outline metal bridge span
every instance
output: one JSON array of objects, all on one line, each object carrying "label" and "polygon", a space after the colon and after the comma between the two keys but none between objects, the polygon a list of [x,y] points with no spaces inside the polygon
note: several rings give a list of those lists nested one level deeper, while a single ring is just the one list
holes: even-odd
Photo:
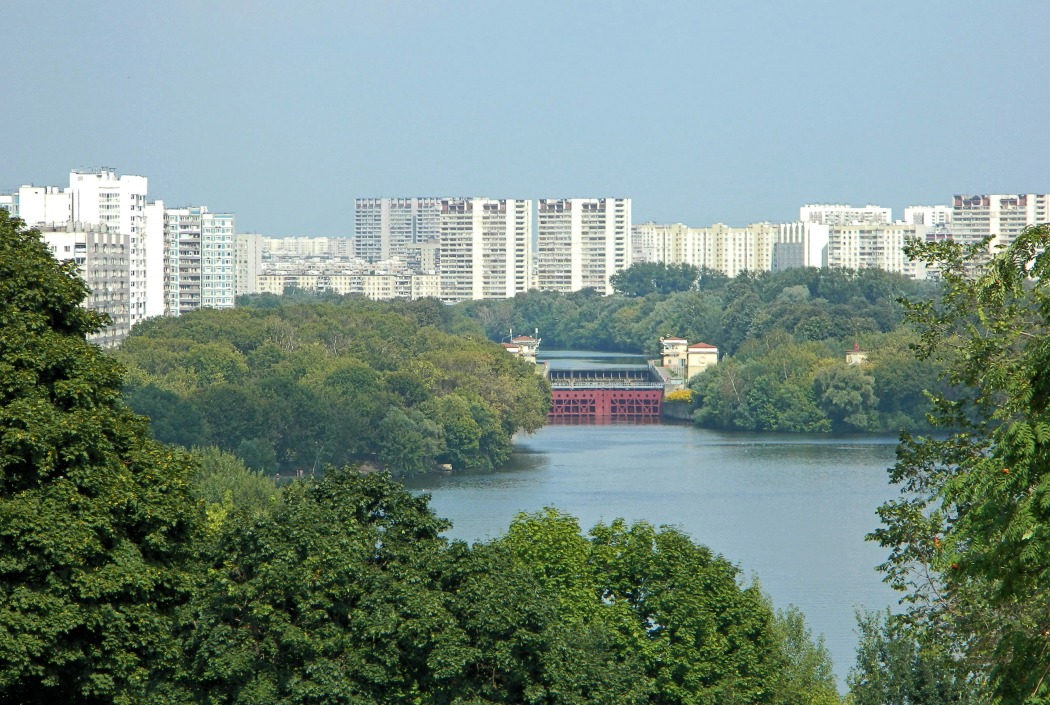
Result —
[{"label": "metal bridge span", "polygon": [[659,376],[649,367],[639,365],[630,367],[611,367],[596,369],[552,369],[547,373],[552,389],[552,407],[548,416],[549,420],[578,420],[659,418],[664,390],[664,386]]}]

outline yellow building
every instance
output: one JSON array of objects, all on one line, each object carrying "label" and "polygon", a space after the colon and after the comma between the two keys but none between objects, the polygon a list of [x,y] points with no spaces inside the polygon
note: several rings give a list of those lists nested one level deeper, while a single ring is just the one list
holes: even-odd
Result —
[{"label": "yellow building", "polygon": [[702,372],[708,367],[718,363],[718,347],[703,342],[691,344],[684,338],[661,338],[661,365],[671,378],[685,381]]},{"label": "yellow building", "polygon": [[687,349],[687,380],[700,373],[711,366],[717,364],[718,358],[718,350],[717,346],[701,342],[689,345]]}]

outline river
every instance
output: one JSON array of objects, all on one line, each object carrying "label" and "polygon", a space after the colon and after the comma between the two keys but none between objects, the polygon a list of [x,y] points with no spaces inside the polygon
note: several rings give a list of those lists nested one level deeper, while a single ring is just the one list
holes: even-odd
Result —
[{"label": "river", "polygon": [[880,609],[896,604],[897,595],[883,583],[875,568],[886,553],[863,536],[879,525],[874,509],[896,493],[887,483],[886,469],[894,462],[895,437],[724,433],[696,428],[687,424],[622,424],[604,425],[554,425],[517,438],[513,459],[498,471],[457,473],[413,478],[406,483],[410,489],[429,492],[435,512],[454,521],[449,536],[471,541],[502,535],[515,514],[552,506],[578,517],[584,530],[617,517],[677,527],[738,565],[745,577],[757,577],[778,608],[792,604],[802,609],[813,632],[824,634],[841,685],[856,657],[855,609]]}]

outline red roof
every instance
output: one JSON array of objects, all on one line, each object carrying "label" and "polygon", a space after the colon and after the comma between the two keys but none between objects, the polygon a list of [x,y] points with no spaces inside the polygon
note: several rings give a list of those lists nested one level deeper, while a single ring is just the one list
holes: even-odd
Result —
[{"label": "red roof", "polygon": [[689,346],[688,350],[701,349],[706,349],[717,350],[717,346],[700,342],[702,343],[695,343]]}]

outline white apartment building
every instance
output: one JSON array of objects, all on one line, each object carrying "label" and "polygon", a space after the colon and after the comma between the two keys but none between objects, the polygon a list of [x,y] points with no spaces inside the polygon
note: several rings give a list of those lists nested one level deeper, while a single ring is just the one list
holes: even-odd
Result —
[{"label": "white apartment building", "polygon": [[263,236],[259,234],[245,233],[235,233],[234,271],[235,279],[235,296],[258,293],[257,278],[262,271]]},{"label": "white apartment building", "polygon": [[70,196],[66,190],[55,186],[40,187],[28,185],[23,185],[11,197],[11,213],[22,219],[30,227],[44,226],[63,227],[72,218]]},{"label": "white apartment building", "polygon": [[611,276],[632,265],[631,241],[632,227],[631,198],[574,198],[570,199],[540,199],[537,211],[536,288],[567,293],[591,287],[603,294],[611,294],[613,290],[609,282]]},{"label": "white apartment building", "polygon": [[131,325],[159,313],[160,308],[155,299],[160,290],[156,282],[163,280],[162,261],[163,244],[158,229],[146,229],[146,210],[147,178],[143,176],[118,175],[113,168],[104,168],[70,171],[69,187],[23,185],[10,198],[10,210],[32,227],[42,226],[63,229],[69,221],[84,226],[105,225],[108,233],[121,233],[129,237],[127,256],[129,260],[130,286],[128,293],[128,314]]},{"label": "white apartment building", "polygon": [[925,239],[928,230],[927,226],[901,223],[886,224],[880,223],[860,223],[858,224],[830,226],[829,231],[828,256],[828,266],[852,269],[879,268],[886,271],[917,276],[917,270],[906,266],[907,262],[902,249],[908,239]]},{"label": "white apartment building", "polygon": [[396,298],[415,299],[427,297],[438,298],[440,294],[440,277],[436,274],[395,273],[391,274],[362,274],[310,271],[304,272],[261,273],[258,278],[258,293],[284,294],[285,290],[295,288],[311,291],[325,291],[342,295],[361,294],[373,300],[387,300]]},{"label": "white apartment building", "polygon": [[693,237],[690,233],[694,230],[682,223],[668,224],[659,224],[648,222],[634,227],[632,231],[631,248],[633,262],[663,263],[669,265],[692,264],[692,249],[691,242]]},{"label": "white apartment building", "polygon": [[73,170],[70,174],[69,196],[71,221],[87,224],[105,225],[110,229],[129,236],[129,258],[130,274],[129,313],[131,326],[148,317],[155,308],[149,305],[150,281],[163,277],[163,271],[156,269],[159,259],[148,256],[152,248],[160,248],[163,252],[163,241],[150,241],[148,236],[156,230],[147,230],[145,223],[146,218],[147,178],[143,176],[118,175],[113,168],[104,167],[90,170]]},{"label": "white apartment building", "polygon": [[807,204],[800,208],[799,221],[831,225],[845,225],[857,223],[890,223],[892,219],[891,209],[869,204],[863,207],[855,207],[844,204]]},{"label": "white apartment building", "polygon": [[773,248],[772,267],[773,271],[783,271],[787,269],[803,267],[827,267],[829,236],[829,226],[824,224],[798,221],[800,222],[779,224],[776,241]]},{"label": "white apartment building", "polygon": [[954,239],[966,243],[973,243],[990,236],[992,250],[1010,245],[1026,227],[1050,222],[1050,194],[990,194],[986,195],[954,195],[950,231]]},{"label": "white apartment building", "polygon": [[449,304],[471,299],[509,298],[528,289],[532,249],[531,234],[532,202],[528,200],[473,198],[442,199],[439,228],[441,299]]},{"label": "white apartment building", "polygon": [[90,225],[70,222],[65,225],[39,225],[43,241],[58,261],[74,260],[80,274],[91,291],[84,303],[86,308],[108,315],[112,323],[98,333],[88,335],[88,340],[103,346],[117,345],[127,336],[130,329],[130,236],[103,225]]},{"label": "white apartment building", "polygon": [[165,245],[165,314],[176,316],[203,308],[233,308],[235,301],[235,232],[234,215],[227,213],[212,213],[204,206],[165,209],[164,241]]},{"label": "white apartment building", "polygon": [[337,257],[349,259],[354,256],[355,245],[352,238],[342,237],[287,237],[279,238],[262,236],[263,253],[271,257],[280,259]]},{"label": "white apartment building", "polygon": [[762,272],[772,268],[773,252],[778,236],[778,226],[770,223],[757,223],[740,228],[718,223],[706,228],[689,228],[682,224],[664,225],[649,223],[635,229],[632,248],[641,261],[660,262],[670,265],[686,264],[717,271],[732,277],[743,271]]},{"label": "white apartment building", "polygon": [[165,315],[165,284],[164,279],[165,263],[164,232],[164,202],[159,200],[145,204],[145,241],[150,245],[146,248],[145,257],[147,275],[145,283],[146,318]]},{"label": "white apartment building", "polygon": [[935,205],[933,206],[910,206],[905,208],[903,219],[905,223],[912,224],[929,226],[946,225],[952,223],[952,214],[953,210],[952,206],[942,205]]},{"label": "white apartment building", "polygon": [[360,198],[355,200],[355,238],[356,256],[370,263],[398,257],[408,259],[408,248],[414,244],[435,241],[440,237],[440,223],[443,199],[435,197],[413,197],[409,198]]}]

